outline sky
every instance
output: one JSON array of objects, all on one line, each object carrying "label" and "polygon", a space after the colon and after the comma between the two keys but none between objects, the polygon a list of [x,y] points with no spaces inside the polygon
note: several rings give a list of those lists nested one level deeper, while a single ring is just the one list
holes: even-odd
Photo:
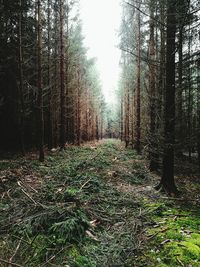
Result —
[{"label": "sky", "polygon": [[89,48],[88,53],[88,57],[97,57],[97,67],[99,71],[101,80],[103,93],[105,97],[106,102],[110,103],[114,103],[116,99],[115,96],[115,91],[117,87],[119,75],[119,69],[120,51],[117,47],[119,42],[118,35],[119,28],[121,21],[120,22],[121,15],[120,0],[80,0],[80,12],[81,18],[83,25],[83,33],[85,37],[84,44],[85,42],[85,46]]}]

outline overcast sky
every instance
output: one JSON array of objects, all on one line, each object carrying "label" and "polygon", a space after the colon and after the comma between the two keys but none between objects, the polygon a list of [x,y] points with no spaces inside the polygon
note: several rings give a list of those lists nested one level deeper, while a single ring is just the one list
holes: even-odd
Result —
[{"label": "overcast sky", "polygon": [[90,57],[97,57],[97,66],[100,73],[100,77],[102,82],[103,90],[105,97],[107,102],[114,102],[115,96],[114,92],[117,86],[118,79],[119,75],[119,66],[120,52],[117,46],[119,41],[118,38],[118,33],[120,22],[120,17],[121,11],[120,4],[120,0],[80,0],[81,7],[80,8],[81,17],[83,25],[83,33],[85,37],[85,45],[89,48],[88,55]]}]

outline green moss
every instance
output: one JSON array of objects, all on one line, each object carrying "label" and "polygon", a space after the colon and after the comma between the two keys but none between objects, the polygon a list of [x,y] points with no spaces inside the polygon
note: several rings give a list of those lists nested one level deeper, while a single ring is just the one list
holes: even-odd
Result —
[{"label": "green moss", "polygon": [[76,261],[73,266],[76,267],[95,267],[97,266],[95,262],[91,259],[84,256],[81,256],[77,257]]},{"label": "green moss", "polygon": [[69,251],[68,255],[73,258],[78,258],[76,257],[80,256],[80,253],[77,247],[73,245],[69,250]]},{"label": "green moss", "polygon": [[168,239],[170,239],[176,241],[180,241],[184,239],[183,235],[175,229],[171,229],[173,230],[168,230],[166,233],[165,237]]},{"label": "green moss", "polygon": [[196,245],[200,247],[200,234],[194,233],[192,233],[191,236],[190,242],[191,242]]},{"label": "green moss", "polygon": [[184,247],[185,254],[194,259],[200,259],[200,250],[199,246],[198,246],[194,244],[190,241],[185,241],[181,243],[182,247],[183,245]]}]

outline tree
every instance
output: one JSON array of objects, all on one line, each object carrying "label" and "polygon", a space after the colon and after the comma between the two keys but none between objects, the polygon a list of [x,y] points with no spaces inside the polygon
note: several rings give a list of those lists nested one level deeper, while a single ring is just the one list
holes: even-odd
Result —
[{"label": "tree", "polygon": [[19,63],[19,87],[20,105],[20,121],[19,125],[20,129],[20,134],[21,148],[23,155],[25,154],[24,135],[24,121],[25,113],[24,100],[24,96],[23,94],[24,90],[23,86],[24,82],[23,73],[23,63],[22,44],[22,4],[21,0],[19,0],[19,10],[18,33],[18,51],[19,55],[18,59]]},{"label": "tree", "polygon": [[[141,21],[140,12],[141,11],[137,10],[137,73],[136,92],[136,134],[135,149],[136,149],[139,154],[141,150],[141,109]],[[140,3],[138,3],[138,9],[140,9]]]},{"label": "tree", "polygon": [[41,162],[44,161],[44,147],[43,149],[44,143],[44,126],[43,107],[43,97],[42,78],[42,29],[41,10],[41,1],[39,0],[37,2],[37,20],[38,18],[37,25],[37,51],[38,55],[37,56],[38,76],[37,84],[38,88],[38,135],[39,155],[39,159]]},{"label": "tree", "polygon": [[66,111],[65,107],[66,103],[65,101],[66,97],[65,86],[65,74],[64,63],[65,57],[64,52],[65,54],[64,41],[64,35],[63,37],[64,31],[64,15],[63,4],[63,0],[60,0],[59,4],[60,22],[60,116],[61,114],[60,121],[60,148],[63,149],[65,148],[66,136],[66,122],[65,124],[66,116]]},{"label": "tree", "polygon": [[165,95],[164,126],[164,144],[163,161],[163,165],[162,176],[161,181],[158,187],[162,187],[165,190],[170,194],[178,192],[174,180],[174,156],[175,134],[175,51],[176,45],[175,47],[176,29],[176,15],[175,11],[176,1],[174,0],[167,0],[167,36],[166,59],[166,88]]},{"label": "tree", "polygon": [[149,51],[149,61],[150,59],[149,66],[149,84],[150,104],[150,133],[149,137],[150,149],[150,156],[149,154],[150,160],[150,170],[153,171],[157,170],[157,156],[155,152],[156,147],[156,76],[155,59],[156,53],[155,49],[155,45],[154,28],[155,30],[154,23],[154,19],[153,21],[154,15],[154,7],[152,4],[150,8],[151,9],[150,16],[150,30]]}]

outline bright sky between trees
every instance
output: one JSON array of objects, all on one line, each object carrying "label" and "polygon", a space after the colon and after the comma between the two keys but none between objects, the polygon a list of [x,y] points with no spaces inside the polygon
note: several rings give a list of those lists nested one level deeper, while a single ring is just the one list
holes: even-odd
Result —
[{"label": "bright sky between trees", "polygon": [[121,11],[120,0],[80,0],[81,7],[80,12],[83,25],[83,33],[85,37],[84,44],[89,48],[88,53],[88,57],[97,57],[97,66],[99,71],[102,84],[103,91],[105,98],[106,102],[111,103],[115,103],[115,91],[117,87],[119,75],[119,69],[120,51],[117,47],[119,42],[118,36],[121,19]]}]

